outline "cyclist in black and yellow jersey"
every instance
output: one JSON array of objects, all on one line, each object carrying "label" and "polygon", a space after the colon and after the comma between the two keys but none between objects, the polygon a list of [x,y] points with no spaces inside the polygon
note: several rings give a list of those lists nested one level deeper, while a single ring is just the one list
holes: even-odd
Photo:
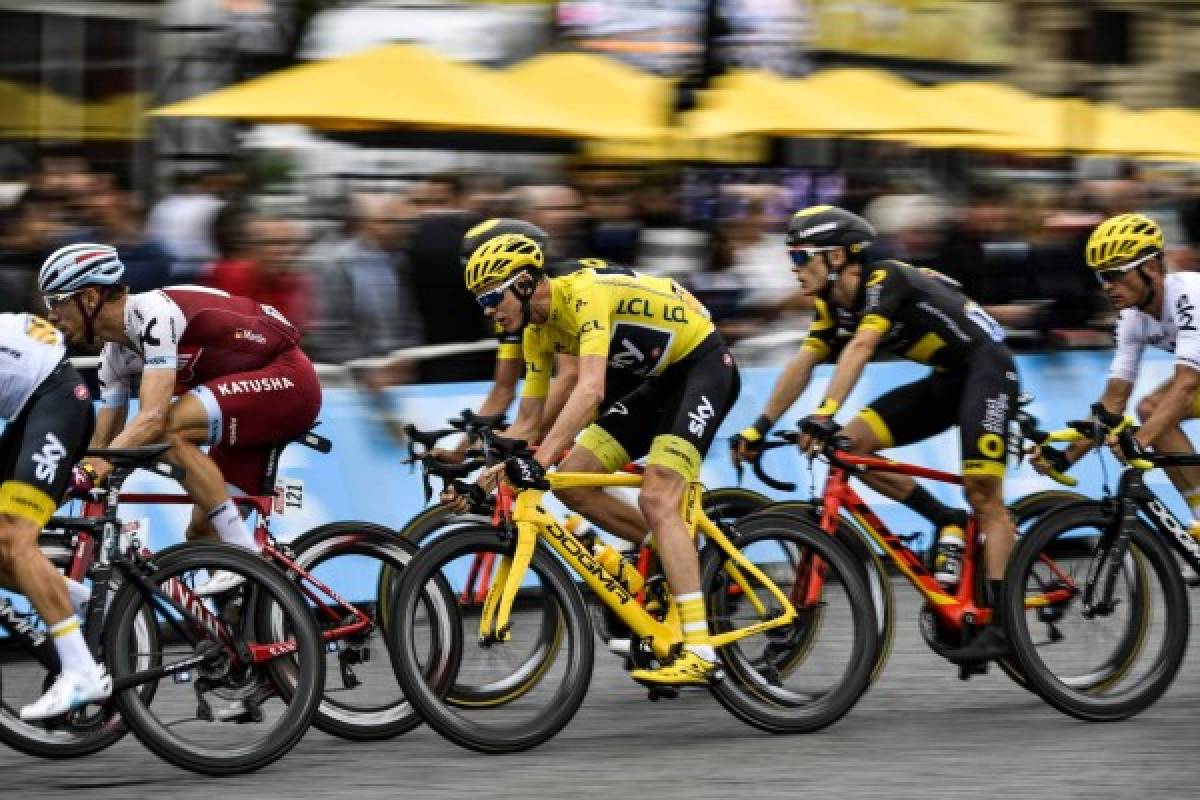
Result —
[{"label": "cyclist in black and yellow jersey", "polygon": [[[838,431],[849,439],[855,452],[867,453],[920,441],[957,425],[959,429],[965,495],[985,536],[986,571],[993,597],[999,597],[1015,532],[1002,498],[1010,429],[1020,387],[1013,358],[1003,343],[1004,331],[949,278],[933,271],[890,260],[867,262],[866,251],[877,235],[863,218],[834,206],[818,206],[797,211],[788,227],[788,245],[802,290],[814,297],[816,317],[800,351],[784,369],[760,418],[733,439],[734,461],[755,457],[756,446],[807,386],[817,363],[836,361],[836,369],[819,407],[802,422],[801,447],[809,451]],[[947,539],[963,540],[961,512],[942,504],[907,476],[867,473],[863,482],[928,518],[938,527],[942,543],[934,575],[946,583],[957,583],[959,566]],[[922,379],[889,391],[862,410],[841,430],[833,418],[878,350],[933,367]],[[959,662],[982,661],[1008,652],[1003,624],[991,625],[951,658]]]},{"label": "cyclist in black and yellow jersey", "polygon": [[[584,270],[552,280],[544,272],[544,249],[528,235],[510,234],[488,239],[473,252],[465,268],[465,282],[489,317],[506,332],[521,331],[526,372],[518,416],[507,435],[530,439],[545,423],[548,427],[536,457],[511,458],[503,467],[508,480],[518,486],[545,488],[544,472],[570,446],[560,468],[574,472],[613,472],[633,459],[649,454],[637,510],[596,487],[558,492],[564,503],[613,534],[637,542],[650,530],[682,618],[685,646],[679,656],[659,669],[634,671],[633,677],[643,682],[677,685],[706,683],[712,678],[717,657],[709,641],[705,610],[700,591],[697,554],[682,517],[682,503],[689,483],[698,479],[701,462],[741,385],[733,359],[702,305],[671,280],[638,274],[630,270]],[[554,357],[561,354],[578,358],[578,378],[561,411],[552,419],[544,419]]]}]

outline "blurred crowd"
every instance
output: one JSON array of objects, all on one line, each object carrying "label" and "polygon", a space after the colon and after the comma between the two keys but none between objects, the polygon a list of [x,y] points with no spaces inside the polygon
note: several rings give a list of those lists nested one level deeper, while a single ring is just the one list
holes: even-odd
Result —
[{"label": "blurred crowd", "polygon": [[[489,216],[519,216],[544,228],[551,236],[547,262],[554,273],[576,258],[597,258],[675,277],[704,301],[728,338],[736,342],[783,331],[804,332],[807,301],[797,293],[783,239],[788,217],[800,201],[784,182],[712,182],[711,214],[701,217],[678,174],[637,170],[588,170],[555,181],[515,181],[492,174],[441,174],[411,179],[390,190],[347,193],[335,214],[314,214],[304,202],[269,202],[247,191],[239,175],[221,171],[185,175],[150,206],[120,173],[103,172],[75,156],[49,156],[0,211],[0,311],[37,310],[36,271],[45,255],[62,244],[96,239],[118,247],[135,293],[182,282],[205,285],[270,303],[304,331],[306,349],[320,362],[343,363],[418,345],[476,341],[491,335],[478,308],[462,287],[459,243],[465,231]],[[1094,224],[1109,214],[1135,210],[1155,216],[1167,232],[1171,269],[1195,269],[1200,238],[1200,184],[1173,173],[1147,173],[1118,180],[1063,182],[981,179],[954,193],[918,189],[874,174],[861,180],[847,175],[828,199],[865,215],[880,231],[876,254],[938,269],[962,282],[966,292],[1008,328],[1015,346],[1103,347],[1109,343],[1112,316],[1083,261],[1083,243]],[[490,374],[491,354],[481,353],[421,362],[417,378],[427,381],[479,378]]]}]

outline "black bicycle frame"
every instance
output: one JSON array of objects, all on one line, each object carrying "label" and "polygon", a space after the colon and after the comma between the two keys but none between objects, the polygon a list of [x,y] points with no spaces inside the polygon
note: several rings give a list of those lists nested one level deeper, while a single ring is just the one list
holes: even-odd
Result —
[{"label": "black bicycle frame", "polygon": [[[1145,484],[1143,472],[1137,469],[1126,469],[1120,477],[1116,495],[1105,502],[1114,504],[1113,524],[1106,530],[1097,546],[1089,571],[1083,598],[1085,613],[1109,613],[1113,608],[1112,593],[1135,527],[1140,522],[1139,511],[1180,556],[1200,574],[1200,544],[1190,534],[1187,528],[1159,499]],[[1194,455],[1165,456],[1154,458],[1156,466],[1200,466],[1200,456]],[[1103,584],[1100,603],[1095,602],[1097,582],[1102,576]]]}]

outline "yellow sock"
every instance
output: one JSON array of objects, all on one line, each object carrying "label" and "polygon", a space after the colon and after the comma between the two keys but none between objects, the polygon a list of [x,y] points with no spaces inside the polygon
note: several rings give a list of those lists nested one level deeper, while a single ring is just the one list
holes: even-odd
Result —
[{"label": "yellow sock", "polygon": [[709,635],[703,597],[700,592],[683,595],[678,595],[674,598],[680,612],[685,644],[705,645],[709,644]]}]

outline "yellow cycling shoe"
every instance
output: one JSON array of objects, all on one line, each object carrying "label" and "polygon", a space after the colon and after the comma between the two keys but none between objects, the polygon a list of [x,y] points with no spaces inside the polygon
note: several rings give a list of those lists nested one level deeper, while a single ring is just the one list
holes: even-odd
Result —
[{"label": "yellow cycling shoe", "polygon": [[719,676],[719,668],[717,663],[707,660],[690,650],[686,649],[669,664],[655,669],[640,669],[631,671],[630,676],[636,681],[644,684],[670,686],[707,685]]}]

